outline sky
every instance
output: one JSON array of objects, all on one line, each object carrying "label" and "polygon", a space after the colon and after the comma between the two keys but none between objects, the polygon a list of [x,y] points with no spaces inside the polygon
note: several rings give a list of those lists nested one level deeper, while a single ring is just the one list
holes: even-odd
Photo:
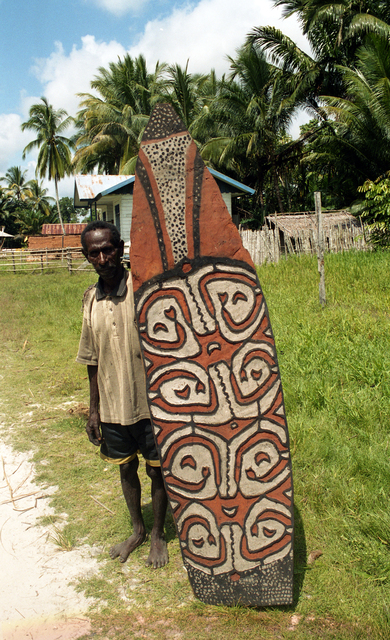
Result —
[{"label": "sky", "polygon": [[[294,17],[282,19],[280,8],[274,7],[272,0],[201,0],[189,2],[166,0],[0,0],[1,29],[0,46],[0,176],[4,176],[8,168],[16,165],[28,170],[27,179],[35,177],[37,152],[32,152],[22,160],[23,148],[36,137],[32,131],[21,132],[21,124],[28,119],[30,107],[45,96],[56,109],[63,108],[71,115],[76,115],[79,103],[78,92],[91,92],[90,83],[98,70],[128,53],[134,57],[141,53],[145,56],[149,69],[153,69],[157,61],[184,66],[189,60],[188,73],[208,73],[213,67],[219,77],[230,69],[227,56],[234,56],[253,27],[272,25],[280,29],[308,52],[308,46]],[[75,178],[69,177],[59,183],[60,196],[73,196]],[[54,182],[46,182],[50,195],[54,195]],[[299,122],[290,133],[299,134]]]}]

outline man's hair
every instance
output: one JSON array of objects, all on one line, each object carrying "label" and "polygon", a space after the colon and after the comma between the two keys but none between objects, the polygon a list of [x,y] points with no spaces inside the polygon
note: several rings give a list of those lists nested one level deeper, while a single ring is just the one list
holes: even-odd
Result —
[{"label": "man's hair", "polygon": [[94,231],[100,229],[108,229],[111,233],[112,238],[112,242],[115,247],[119,246],[121,239],[120,234],[116,226],[108,222],[101,220],[91,221],[81,233],[81,241],[82,247],[84,252],[87,253],[86,234],[91,231]]}]

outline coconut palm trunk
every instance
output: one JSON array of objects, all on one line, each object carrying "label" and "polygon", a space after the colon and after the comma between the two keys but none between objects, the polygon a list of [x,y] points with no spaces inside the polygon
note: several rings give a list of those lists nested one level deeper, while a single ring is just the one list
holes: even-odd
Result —
[{"label": "coconut palm trunk", "polygon": [[58,214],[62,230],[63,235],[66,235],[61,213],[60,208],[59,202],[58,185],[58,179],[56,175],[55,178],[55,188],[56,202]]},{"label": "coconut palm trunk", "polygon": [[274,189],[278,205],[279,211],[279,213],[284,213],[284,209],[281,196],[279,185],[279,178],[278,174],[277,169],[274,162],[272,164],[272,173]]}]

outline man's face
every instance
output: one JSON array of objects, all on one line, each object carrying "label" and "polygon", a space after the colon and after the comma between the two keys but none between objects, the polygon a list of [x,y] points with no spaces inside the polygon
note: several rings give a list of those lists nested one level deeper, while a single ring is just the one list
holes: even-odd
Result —
[{"label": "man's face", "polygon": [[123,254],[123,241],[121,240],[119,246],[115,247],[112,236],[111,231],[103,228],[94,230],[87,233],[85,237],[87,249],[85,255],[88,260],[93,266],[100,277],[105,281],[111,281],[116,279],[122,271],[121,258]]}]

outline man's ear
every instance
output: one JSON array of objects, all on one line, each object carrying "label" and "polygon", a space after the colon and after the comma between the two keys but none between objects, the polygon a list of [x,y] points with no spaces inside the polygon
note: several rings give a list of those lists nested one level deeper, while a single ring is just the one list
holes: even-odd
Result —
[{"label": "man's ear", "polygon": [[87,260],[89,261],[88,253],[83,249],[82,248],[82,253]]},{"label": "man's ear", "polygon": [[124,253],[124,240],[122,239],[121,238],[118,249],[119,251],[119,255],[122,257]]}]

